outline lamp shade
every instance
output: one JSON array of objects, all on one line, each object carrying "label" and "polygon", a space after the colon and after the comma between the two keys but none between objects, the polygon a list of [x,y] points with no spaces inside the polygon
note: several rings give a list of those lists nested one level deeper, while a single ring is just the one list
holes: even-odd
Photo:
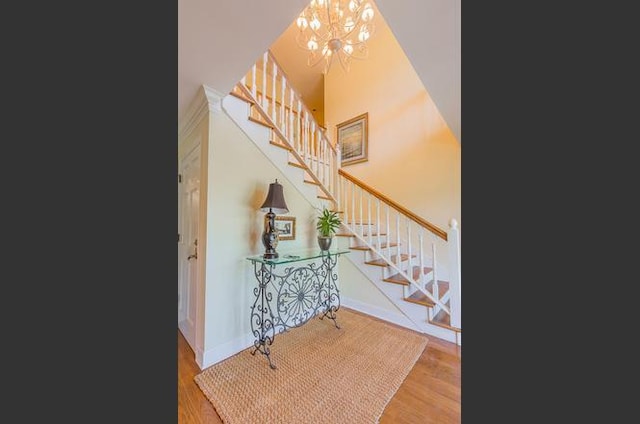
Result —
[{"label": "lamp shade", "polygon": [[266,212],[272,211],[277,214],[280,214],[289,212],[288,208],[285,202],[283,194],[283,186],[277,182],[277,178],[275,182],[270,184],[268,193],[266,198],[260,209],[261,211]]}]

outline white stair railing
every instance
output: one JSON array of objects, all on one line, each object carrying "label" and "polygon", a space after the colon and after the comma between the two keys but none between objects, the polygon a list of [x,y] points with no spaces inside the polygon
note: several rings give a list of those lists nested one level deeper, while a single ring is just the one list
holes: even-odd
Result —
[{"label": "white stair railing", "polygon": [[[433,316],[442,310],[450,316],[450,326],[461,329],[460,296],[460,246],[457,222],[452,218],[448,233],[429,223],[340,169],[340,150],[332,144],[299,95],[289,83],[287,76],[268,50],[250,69],[234,89],[253,103],[252,113],[258,113],[253,118],[258,119],[270,126],[276,139],[288,149],[297,162],[304,166],[307,174],[317,183],[326,196],[343,210],[343,224],[375,255],[384,259],[389,266],[405,278],[413,289],[422,293],[434,303]],[[436,247],[441,243],[444,251],[448,251],[449,291],[441,294],[438,286],[439,260]],[[431,246],[426,246],[425,230],[431,234]]]},{"label": "white stair railing", "polygon": [[291,155],[301,164],[306,166],[306,171],[328,198],[337,204],[339,156],[339,152],[326,136],[323,128],[318,125],[310,111],[304,104],[300,96],[289,83],[287,77],[271,53],[267,51],[250,69],[237,85],[236,88],[255,105],[255,110],[265,123],[272,127],[273,132],[280,143],[289,148]]},{"label": "white stair railing", "polygon": [[[354,177],[339,169],[341,193],[339,203],[344,211],[343,223],[372,254],[385,260],[393,270],[403,276],[410,284],[410,293],[421,292],[434,304],[433,317],[442,310],[450,316],[450,325],[460,329],[460,259],[459,238],[457,223],[453,219],[448,233],[426,221]],[[441,274],[440,263],[448,261],[449,290],[444,293],[439,290],[438,279]],[[437,256],[438,251],[448,251],[449,258]],[[428,242],[425,232],[430,234],[430,246],[426,246]]]}]

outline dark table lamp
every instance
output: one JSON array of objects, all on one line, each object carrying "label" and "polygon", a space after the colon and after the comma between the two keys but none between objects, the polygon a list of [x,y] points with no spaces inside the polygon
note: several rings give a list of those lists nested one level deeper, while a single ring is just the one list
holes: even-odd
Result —
[{"label": "dark table lamp", "polygon": [[278,254],[275,249],[278,243],[278,233],[275,227],[275,219],[276,213],[280,214],[289,212],[288,208],[285,202],[283,194],[283,186],[278,183],[276,178],[275,182],[270,184],[267,197],[260,209],[261,211],[266,212],[265,218],[264,231],[262,235],[262,241],[266,249],[266,251],[263,256],[266,259],[278,258]]}]

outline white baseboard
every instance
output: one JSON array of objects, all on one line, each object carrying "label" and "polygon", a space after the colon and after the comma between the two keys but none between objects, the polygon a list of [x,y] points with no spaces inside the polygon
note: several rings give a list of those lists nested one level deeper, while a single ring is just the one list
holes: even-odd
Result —
[{"label": "white baseboard", "polygon": [[372,305],[350,298],[341,295],[340,299],[341,305],[372,316],[380,319],[412,330],[421,332],[405,315]]},{"label": "white baseboard", "polygon": [[200,368],[202,370],[238,353],[243,350],[253,345],[255,339],[254,335],[250,333],[203,352],[198,351],[196,355],[196,362]]}]

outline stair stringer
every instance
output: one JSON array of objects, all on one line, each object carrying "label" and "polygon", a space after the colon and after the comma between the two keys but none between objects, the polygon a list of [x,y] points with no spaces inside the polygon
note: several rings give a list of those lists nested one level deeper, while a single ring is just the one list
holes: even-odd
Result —
[{"label": "stair stringer", "polygon": [[[374,286],[392,302],[396,308],[414,324],[417,331],[428,334],[456,344],[456,335],[454,331],[435,325],[429,323],[427,319],[427,307],[404,300],[403,290],[403,286],[383,281],[385,269],[386,268],[364,264],[369,259],[367,251],[351,250],[350,254],[344,256],[348,260],[360,270],[360,271],[370,282]],[[341,248],[348,248],[350,244],[350,237],[344,237],[345,241],[339,241]]]},{"label": "stair stringer", "polygon": [[231,95],[226,95],[222,101],[222,109],[236,124],[269,160],[278,169],[284,174],[287,179],[300,193],[300,194],[314,206],[318,208],[322,200],[317,198],[317,188],[303,182],[305,173],[304,169],[293,167],[288,165],[289,154],[287,150],[274,146],[270,142],[271,130],[263,125],[253,122],[248,119],[250,107],[248,103]]}]

